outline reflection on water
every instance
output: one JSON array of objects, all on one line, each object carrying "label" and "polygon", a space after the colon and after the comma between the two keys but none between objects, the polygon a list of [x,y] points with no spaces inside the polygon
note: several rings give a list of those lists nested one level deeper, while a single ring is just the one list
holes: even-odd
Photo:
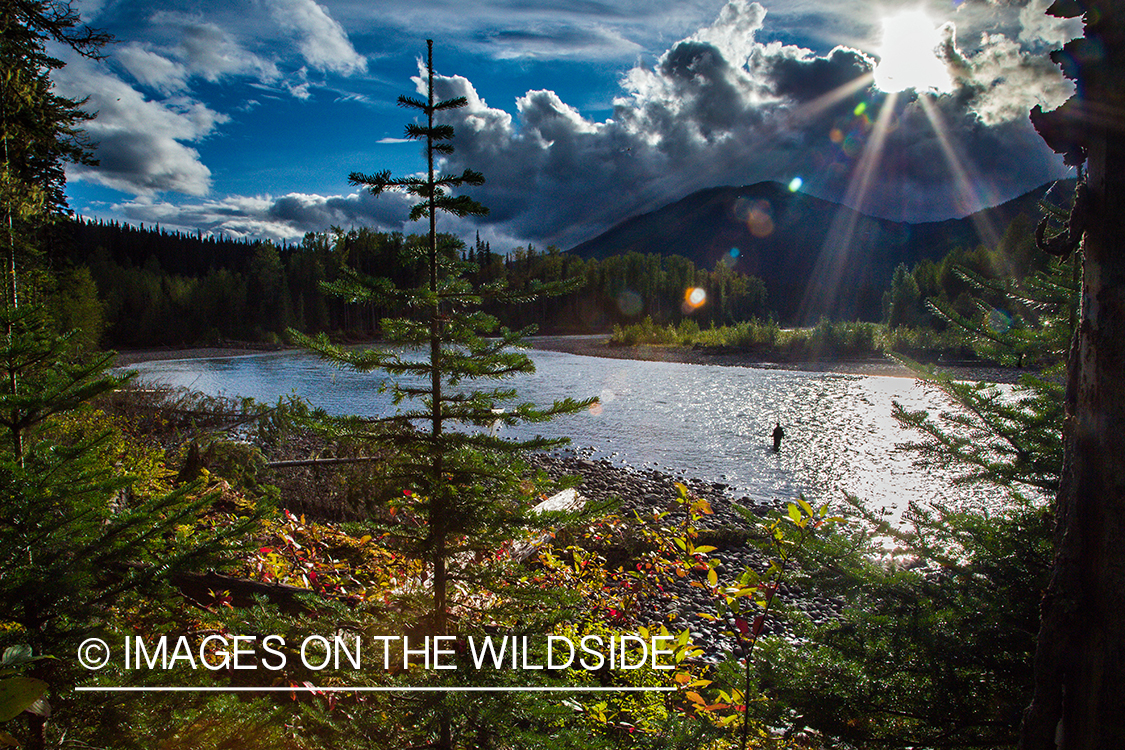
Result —
[{"label": "reflection on water", "polygon": [[[947,473],[913,466],[913,455],[895,446],[916,436],[901,429],[890,415],[894,400],[911,409],[948,408],[939,395],[906,378],[858,376],[596,358],[544,351],[530,351],[538,371],[511,379],[521,401],[546,404],[558,398],[599,396],[600,403],[588,411],[545,424],[503,429],[501,436],[529,437],[535,434],[572,437],[572,446],[640,468],[651,467],[730,485],[733,492],[766,499],[791,499],[801,492],[814,502],[842,499],[844,491],[860,496],[870,508],[901,512],[912,499],[945,506],[994,505],[1001,498],[951,484]],[[250,397],[269,402],[292,392],[331,412],[374,416],[394,413],[389,395],[380,392],[382,377],[337,369],[303,353],[284,353],[216,359],[152,362],[138,366],[143,378],[211,393]],[[772,452],[770,433],[779,420],[786,433],[779,453]]]}]

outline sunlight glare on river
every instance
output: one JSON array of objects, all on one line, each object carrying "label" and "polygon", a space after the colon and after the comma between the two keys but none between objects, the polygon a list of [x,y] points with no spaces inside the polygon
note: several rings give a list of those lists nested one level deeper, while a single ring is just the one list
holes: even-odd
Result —
[{"label": "sunlight glare on river", "polygon": [[[897,444],[920,437],[901,428],[891,416],[894,400],[912,410],[949,408],[941,395],[909,378],[846,375],[599,358],[530,350],[537,371],[507,381],[519,391],[519,400],[545,405],[558,398],[599,396],[597,407],[549,423],[502,429],[501,437],[570,436],[573,448],[593,457],[729,485],[734,496],[788,502],[803,492],[812,503],[842,500],[845,492],[858,496],[872,510],[886,509],[895,518],[912,500],[945,507],[998,507],[1003,497],[970,487],[954,486],[947,471],[914,466],[914,455]],[[268,403],[292,392],[333,413],[383,417],[395,413],[388,394],[379,392],[383,377],[340,370],[305,353],[290,353],[143,363],[137,367],[145,380],[192,388],[208,393],[251,397]],[[786,433],[779,453],[773,453],[769,435],[778,421]]]}]

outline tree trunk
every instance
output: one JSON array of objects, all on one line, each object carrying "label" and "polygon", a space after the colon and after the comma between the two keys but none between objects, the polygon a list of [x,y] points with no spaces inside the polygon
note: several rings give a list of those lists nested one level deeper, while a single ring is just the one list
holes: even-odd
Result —
[{"label": "tree trunk", "polygon": [[1035,692],[1021,728],[1020,750],[1118,750],[1125,747],[1125,560],[1125,138],[1120,100],[1122,20],[1118,3],[1098,2],[1085,5],[1098,7],[1098,36],[1108,53],[1080,69],[1084,140],[1088,158],[1088,211],[1083,239],[1083,271],[1081,308],[1070,355],[1066,401],[1064,464],[1057,499],[1056,555],[1051,579],[1044,597],[1035,664]]}]

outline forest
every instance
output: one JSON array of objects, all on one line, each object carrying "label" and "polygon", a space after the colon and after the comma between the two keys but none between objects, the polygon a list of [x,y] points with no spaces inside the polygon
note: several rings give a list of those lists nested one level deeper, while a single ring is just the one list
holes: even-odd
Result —
[{"label": "forest", "polygon": [[[68,222],[64,166],[92,159],[81,102],[55,93],[50,43],[95,58],[109,38],[84,26],[69,3],[3,0],[4,278],[0,349],[0,743],[27,748],[812,748],[1119,748],[1125,744],[1121,554],[1125,523],[1119,438],[1125,409],[1125,259],[1117,250],[1125,215],[1124,154],[1101,119],[1073,115],[1078,103],[1031,117],[1048,144],[1081,170],[1072,203],[1036,228],[1011,228],[1005,245],[895,272],[885,299],[888,330],[932,322],[980,356],[1030,367],[1013,389],[956,380],[920,364],[917,377],[950,398],[950,410],[893,414],[916,433],[916,460],[959,470],[961,482],[1002,488],[1010,503],[996,512],[911,506],[900,529],[863,510],[862,497],[816,508],[797,495],[766,514],[732,506],[738,523],[716,523],[718,501],[695,482],[657,479],[643,507],[582,505],[569,493],[592,467],[551,461],[558,440],[506,440],[488,427],[540,422],[597,406],[595,397],[525,404],[506,379],[532,366],[519,342],[551,314],[593,323],[683,327],[683,284],[707,289],[711,331],[768,316],[767,299],[751,278],[643,255],[579,263],[553,250],[497,254],[437,232],[438,216],[485,216],[471,194],[483,173],[440,174],[432,165],[457,144],[440,113],[466,106],[466,98],[436,99],[432,40],[422,73],[427,96],[399,98],[416,118],[406,131],[429,158],[425,174],[351,173],[350,182],[375,195],[397,189],[417,201],[411,215],[430,219],[430,231],[408,236],[333,231],[284,248]],[[264,404],[138,384],[102,346],[199,342],[228,336],[289,341],[342,368],[417,377],[391,386],[399,411],[386,417],[329,416],[294,398]],[[1125,21],[1113,3],[1057,3],[1053,12],[1086,16],[1085,38],[1069,45],[1086,102],[1112,112],[1125,48]],[[57,237],[78,231],[100,236],[87,258],[61,253]],[[728,647],[694,637],[688,619],[719,623]],[[482,659],[484,641],[522,649]],[[580,646],[584,659],[559,660],[562,643]],[[740,552],[739,566],[719,565],[719,549]],[[350,346],[375,333],[391,347]],[[673,604],[677,616],[652,617],[658,602]]]},{"label": "forest", "polygon": [[[421,260],[424,237],[356,229],[307,234],[298,245],[186,235],[111,223],[75,219],[53,226],[48,244],[65,309],[73,316],[66,321],[106,348],[202,345],[226,341],[280,343],[289,327],[305,333],[329,332],[355,340],[369,340],[380,336],[380,320],[392,310],[378,301],[350,306],[323,294],[320,286],[336,282],[346,267],[408,286],[419,282],[425,270]],[[501,255],[477,238],[470,244],[447,234],[440,239],[442,252],[473,265],[469,276],[476,284],[501,282],[525,290],[533,284],[578,279],[581,286],[566,294],[527,305],[492,303],[486,308],[506,325],[519,328],[534,322],[542,333],[606,333],[611,326],[647,315],[675,323],[683,317],[683,291],[690,287],[703,288],[712,303],[692,314],[705,327],[769,316],[767,294],[762,281],[719,265],[710,270],[697,268],[685,257],[630,254],[589,261],[552,248],[520,247]]]}]

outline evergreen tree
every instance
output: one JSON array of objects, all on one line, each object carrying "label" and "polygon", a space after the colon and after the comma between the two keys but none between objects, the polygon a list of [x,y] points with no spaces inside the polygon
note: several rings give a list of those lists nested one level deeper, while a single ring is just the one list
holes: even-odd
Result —
[{"label": "evergreen tree", "polygon": [[[93,341],[79,342],[80,334],[59,327],[79,322],[72,317],[52,320],[43,301],[47,291],[32,261],[41,253],[38,229],[63,212],[64,162],[86,160],[89,151],[77,126],[87,118],[76,102],[52,94],[50,73],[62,65],[44,52],[47,42],[62,43],[87,56],[95,56],[107,37],[78,25],[78,18],[68,2],[0,0],[0,58],[3,62],[2,114],[4,231],[6,250],[0,345],[0,651],[11,645],[38,658],[26,673],[49,684],[52,700],[71,695],[69,688],[87,674],[74,663],[78,641],[103,626],[107,613],[126,593],[143,591],[168,577],[171,570],[220,546],[223,535],[203,534],[184,546],[176,543],[177,526],[194,521],[206,498],[189,499],[187,487],[178,491],[139,487],[140,476],[121,464],[130,458],[114,448],[115,433],[89,405],[92,399],[120,387],[128,378],[106,374],[113,355],[82,353]],[[70,279],[71,316],[81,316],[93,335],[99,315],[87,274]],[[31,750],[47,746],[47,710],[29,712],[27,730],[18,733]]]},{"label": "evergreen tree", "polygon": [[1013,366],[1035,367],[1035,371],[1021,374],[1019,381],[1009,393],[991,384],[958,381],[914,364],[917,373],[959,407],[958,411],[934,416],[926,412],[910,413],[896,406],[895,416],[905,425],[920,430],[926,439],[910,444],[929,463],[961,470],[960,481],[985,481],[1016,493],[1037,497],[1056,490],[1062,467],[1063,380],[1067,350],[1073,329],[1079,294],[1071,262],[1055,262],[1020,281],[1012,279],[987,279],[962,267],[957,272],[974,290],[975,317],[962,316],[951,303],[930,299],[929,306],[980,358]]},{"label": "evergreen tree", "polygon": [[[341,280],[326,287],[330,293],[358,304],[392,298],[413,316],[382,320],[381,328],[390,348],[355,350],[332,345],[324,335],[312,340],[291,331],[295,338],[332,362],[364,372],[378,370],[397,378],[392,387],[396,402],[415,404],[386,419],[344,421],[334,427],[382,444],[396,457],[395,479],[409,499],[403,509],[418,521],[417,527],[396,526],[391,529],[411,551],[427,561],[431,595],[421,632],[442,635],[449,633],[453,616],[463,632],[479,615],[464,607],[473,596],[478,603],[499,585],[495,552],[528,524],[519,453],[549,447],[561,441],[543,439],[507,440],[486,431],[491,425],[542,421],[583,409],[592,402],[566,399],[542,409],[530,404],[511,404],[518,394],[498,382],[534,369],[528,355],[513,348],[533,328],[515,332],[498,328],[497,320],[480,309],[485,300],[512,303],[567,290],[567,284],[532,284],[527,291],[512,292],[497,284],[473,287],[468,277],[475,269],[459,259],[460,244],[437,232],[438,211],[458,216],[484,216],[486,209],[457,189],[483,183],[482,175],[469,169],[458,175],[438,175],[438,157],[452,152],[453,126],[435,123],[435,115],[466,105],[464,97],[435,102],[432,41],[428,41],[426,99],[402,96],[398,103],[423,115],[423,124],[408,124],[405,136],[422,142],[428,166],[424,177],[392,178],[389,172],[352,174],[350,180],[377,195],[396,188],[420,200],[410,212],[411,220],[428,219],[429,228],[423,253],[426,276],[419,288],[392,287],[386,280],[345,268]],[[451,709],[447,702],[422,712],[420,720],[433,723],[437,747],[452,748]],[[496,381],[493,387],[470,390],[459,387],[463,381]],[[386,424],[419,424],[419,429],[386,431]],[[523,608],[521,616],[525,624],[535,619],[535,608]]]},{"label": "evergreen tree", "polygon": [[921,300],[919,288],[905,263],[900,263],[896,268],[893,276],[890,290],[885,295],[885,316],[888,327],[893,328],[900,326],[913,326],[918,323],[919,313],[919,307]]},{"label": "evergreen tree", "polygon": [[55,95],[50,75],[64,64],[46,53],[47,42],[63,43],[84,56],[96,57],[109,36],[79,25],[79,19],[70,2],[45,2],[37,0],[1,0],[0,5],[0,67],[3,71],[0,93],[0,136],[3,164],[0,187],[0,199],[3,203],[9,286],[6,291],[10,300],[17,300],[16,269],[23,257],[38,251],[31,232],[65,211],[65,162],[91,162],[90,148],[79,126],[91,117],[81,110],[82,102]]}]

